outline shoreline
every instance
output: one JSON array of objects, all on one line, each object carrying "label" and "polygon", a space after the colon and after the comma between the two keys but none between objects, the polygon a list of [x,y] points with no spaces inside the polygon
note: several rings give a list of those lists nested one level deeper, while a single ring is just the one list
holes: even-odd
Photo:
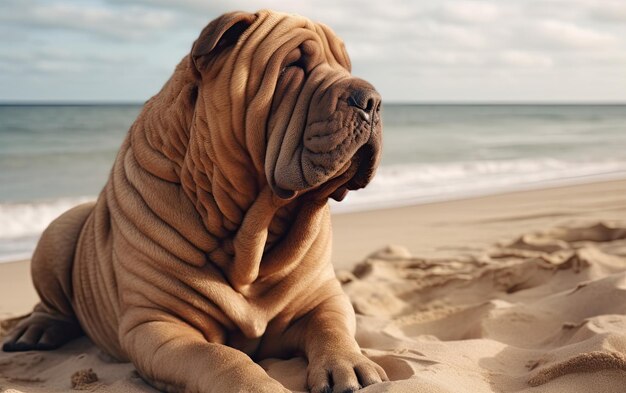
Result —
[{"label": "shoreline", "polygon": [[395,200],[389,203],[381,202],[376,203],[372,208],[364,209],[358,206],[342,205],[341,202],[330,201],[332,214],[337,215],[401,208],[462,200],[501,195],[506,194],[529,191],[537,191],[547,189],[575,186],[597,183],[626,180],[626,171],[621,170],[612,172],[587,175],[582,175],[555,179],[541,180],[537,181],[477,190],[452,192],[439,196],[427,196],[410,198]]},{"label": "shoreline", "polygon": [[333,261],[337,269],[348,269],[374,252],[388,245],[401,245],[418,257],[447,257],[458,252],[471,253],[493,245],[498,242],[509,241],[523,233],[561,225],[582,224],[592,221],[619,219],[613,209],[622,212],[621,219],[626,219],[626,178],[507,192],[383,209],[333,214]]},{"label": "shoreline", "polygon": [[[522,234],[561,225],[583,225],[587,222],[612,220],[621,218],[626,219],[626,179],[619,179],[537,189],[516,191],[450,200],[372,210],[332,214],[333,236],[332,260],[336,270],[349,270],[373,253],[389,245],[400,245],[417,257],[447,258],[453,255],[475,255],[499,242],[507,242]],[[28,258],[21,258],[0,263],[0,317],[29,312],[37,297],[30,281]],[[21,293],[16,298],[13,293]]]},{"label": "shoreline", "polygon": [[[429,196],[395,200],[389,203],[381,202],[374,202],[365,210],[362,202],[354,207],[347,205],[341,205],[341,202],[330,201],[332,217],[357,214],[382,214],[386,211],[394,211],[398,209],[408,209],[420,206],[428,206],[484,198],[496,197],[505,195],[528,192],[536,192],[567,187],[585,186],[600,183],[626,181],[626,170],[608,173],[577,176],[568,178],[556,179],[526,183],[510,186],[493,187],[488,190],[477,190],[466,192],[455,192],[444,194],[438,197]],[[18,253],[4,256],[0,254],[0,265],[29,259],[32,253]],[[90,197],[84,196],[70,196],[51,200],[57,203],[66,203],[70,201],[77,204],[95,200],[97,196]],[[4,202],[9,204],[22,205],[36,204],[48,201],[44,200],[32,202]],[[64,206],[60,214],[73,206]],[[342,219],[332,220],[342,222]],[[35,239],[34,235],[28,237]]]}]

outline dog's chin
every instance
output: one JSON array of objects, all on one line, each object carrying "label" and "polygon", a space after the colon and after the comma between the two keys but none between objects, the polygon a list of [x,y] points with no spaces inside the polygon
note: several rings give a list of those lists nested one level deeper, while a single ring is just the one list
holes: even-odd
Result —
[{"label": "dog's chin", "polygon": [[379,141],[371,139],[354,153],[351,159],[346,162],[328,178],[316,186],[300,190],[293,190],[280,187],[275,182],[269,184],[276,196],[285,201],[289,201],[299,196],[307,195],[306,199],[325,200],[331,198],[337,201],[341,201],[345,198],[349,191],[356,190],[363,188],[370,182],[374,175],[379,159]]},{"label": "dog's chin", "polygon": [[342,201],[347,195],[349,191],[356,190],[363,188],[369,183],[374,175],[376,162],[374,149],[372,145],[368,143],[361,147],[352,158],[350,167],[344,172],[346,173],[352,174],[347,181],[338,186],[329,196],[336,201]]},{"label": "dog's chin", "polygon": [[331,194],[330,197],[331,198],[338,202],[343,200],[346,196],[348,194],[349,190],[346,185],[342,185]]}]

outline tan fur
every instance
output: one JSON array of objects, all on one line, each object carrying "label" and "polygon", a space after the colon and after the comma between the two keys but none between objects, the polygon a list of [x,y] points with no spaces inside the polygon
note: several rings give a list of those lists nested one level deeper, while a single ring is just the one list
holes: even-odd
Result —
[{"label": "tan fur", "polygon": [[[309,361],[308,382],[312,391],[323,391],[333,384],[335,391],[353,390],[386,378],[383,370],[362,355],[354,339],[355,319],[349,300],[342,291],[330,263],[331,232],[327,197],[356,174],[358,164],[353,158],[360,147],[369,142],[378,151],[380,136],[367,124],[358,126],[346,103],[328,109],[340,137],[323,135],[309,124],[326,118],[310,102],[345,102],[342,97],[329,97],[325,86],[357,83],[349,74],[350,64],[342,44],[329,29],[300,17],[263,11],[256,14],[229,13],[209,25],[159,94],[147,102],[122,145],[108,181],[96,203],[75,208],[57,219],[46,231],[33,258],[33,278],[42,301],[31,318],[9,340],[28,345],[39,328],[40,343],[57,343],[56,320],[71,326],[77,320],[86,334],[102,349],[118,359],[132,361],[141,375],[155,387],[168,391],[203,392],[276,392],[286,390],[250,358],[293,356],[301,352]],[[286,59],[300,46],[316,64],[303,84],[303,70],[284,68]],[[319,153],[313,144],[294,171],[290,149],[302,149],[303,139],[321,144]],[[232,47],[220,49],[239,27]]]}]

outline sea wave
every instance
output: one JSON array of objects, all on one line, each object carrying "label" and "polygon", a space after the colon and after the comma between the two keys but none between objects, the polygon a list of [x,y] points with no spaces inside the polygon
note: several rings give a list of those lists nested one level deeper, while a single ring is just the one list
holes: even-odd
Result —
[{"label": "sea wave", "polygon": [[462,162],[401,164],[381,167],[373,180],[365,189],[349,193],[343,202],[330,201],[333,213],[339,213],[368,210],[439,201],[541,187],[572,184],[626,177],[626,161],[615,160],[597,161],[570,161],[547,158],[543,159],[493,160]]},{"label": "sea wave", "polygon": [[[334,213],[341,213],[376,209],[445,200],[517,190],[585,182],[615,178],[626,178],[626,161],[613,160],[584,162],[547,159],[494,160],[459,162],[390,165],[380,167],[376,176],[372,182],[366,189],[349,193],[345,200],[340,203],[331,200],[331,208]],[[41,233],[51,221],[73,206],[96,199],[94,197],[77,197],[27,203],[0,203],[0,261],[28,258],[32,252]]]},{"label": "sea wave", "polygon": [[0,262],[29,258],[42,232],[50,223],[64,212],[79,204],[94,200],[96,197],[73,197],[25,203],[0,203]]}]

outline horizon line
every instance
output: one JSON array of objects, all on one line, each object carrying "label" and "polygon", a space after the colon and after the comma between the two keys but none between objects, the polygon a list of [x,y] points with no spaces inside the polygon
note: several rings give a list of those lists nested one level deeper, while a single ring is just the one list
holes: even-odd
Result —
[{"label": "horizon line", "polygon": [[[546,100],[521,100],[517,101],[513,100],[485,100],[465,101],[439,100],[427,101],[423,100],[411,101],[399,101],[394,100],[385,102],[384,105],[399,106],[409,106],[448,105],[452,106],[491,105],[559,105],[567,106],[586,105],[626,105],[626,101],[617,101],[608,100],[602,101],[598,100],[586,101],[578,100],[574,101]],[[140,101],[88,100],[69,100],[65,101],[61,100],[26,100],[6,101],[0,100],[0,106],[10,107],[11,106],[143,106],[147,101]]]}]

